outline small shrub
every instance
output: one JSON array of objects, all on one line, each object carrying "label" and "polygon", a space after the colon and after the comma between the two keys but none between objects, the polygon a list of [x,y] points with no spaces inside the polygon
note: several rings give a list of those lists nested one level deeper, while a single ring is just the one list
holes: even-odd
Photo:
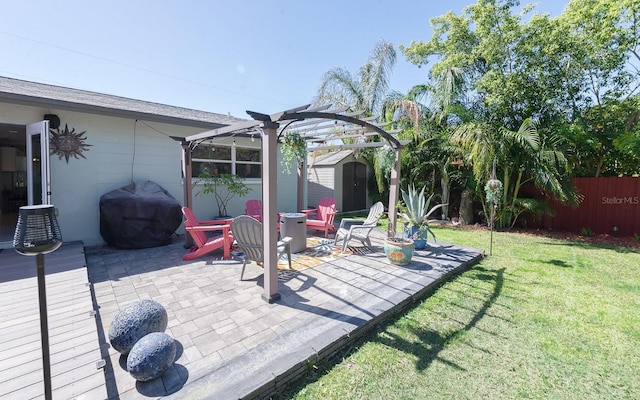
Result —
[{"label": "small shrub", "polygon": [[636,241],[640,242],[640,235],[636,233],[634,233],[634,237]]},{"label": "small shrub", "polygon": [[581,236],[589,237],[593,236],[593,231],[591,229],[587,228],[582,228],[581,231]]}]

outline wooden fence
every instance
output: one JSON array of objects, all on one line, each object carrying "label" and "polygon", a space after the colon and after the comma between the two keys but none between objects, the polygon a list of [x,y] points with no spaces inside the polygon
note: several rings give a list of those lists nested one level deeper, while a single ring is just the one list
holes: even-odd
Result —
[{"label": "wooden fence", "polygon": [[553,201],[552,206],[555,211],[555,217],[543,217],[543,226],[548,229],[578,232],[588,229],[595,234],[607,234],[621,236],[632,236],[636,234],[640,235],[640,177],[605,177],[601,178],[574,178],[573,181],[578,190],[584,197],[583,201],[576,207],[565,206]]}]

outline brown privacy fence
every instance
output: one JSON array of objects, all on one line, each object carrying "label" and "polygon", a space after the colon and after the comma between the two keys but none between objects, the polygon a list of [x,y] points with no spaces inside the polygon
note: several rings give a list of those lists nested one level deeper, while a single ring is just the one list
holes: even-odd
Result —
[{"label": "brown privacy fence", "polygon": [[578,190],[584,197],[583,201],[577,206],[571,207],[553,201],[552,206],[555,211],[555,217],[544,217],[544,227],[548,229],[580,232],[587,229],[596,234],[607,234],[621,236],[632,236],[636,234],[640,235],[640,177],[605,177],[601,178],[574,178],[573,181]]}]

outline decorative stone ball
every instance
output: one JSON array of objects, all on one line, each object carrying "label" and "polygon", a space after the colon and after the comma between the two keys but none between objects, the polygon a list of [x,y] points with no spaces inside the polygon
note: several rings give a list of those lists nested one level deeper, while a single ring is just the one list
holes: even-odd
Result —
[{"label": "decorative stone ball", "polygon": [[128,354],[137,341],[146,335],[153,332],[164,332],[167,326],[168,320],[167,312],[163,306],[157,302],[152,300],[142,300],[129,305],[116,314],[109,330],[109,341],[114,349],[123,354]]},{"label": "decorative stone ball", "polygon": [[176,346],[174,341],[170,336],[165,333],[159,332],[153,332],[138,340],[131,350],[127,358],[127,370],[137,381],[148,381],[156,378],[160,376],[173,364],[176,353]]}]

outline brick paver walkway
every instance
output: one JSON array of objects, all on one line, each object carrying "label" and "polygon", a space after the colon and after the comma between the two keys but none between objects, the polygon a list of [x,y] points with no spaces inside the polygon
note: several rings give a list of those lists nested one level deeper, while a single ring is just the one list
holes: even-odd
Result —
[{"label": "brick paver walkway", "polygon": [[[479,259],[479,251],[443,244],[436,244],[423,251],[417,251],[411,264],[402,268],[388,263],[382,250],[382,232],[377,232],[373,250],[338,258],[313,268],[281,275],[280,292],[282,299],[272,305],[262,300],[262,270],[254,265],[247,267],[243,281],[239,280],[241,264],[238,260],[221,260],[221,253],[214,252],[196,261],[183,262],[181,258],[185,251],[182,239],[176,239],[173,244],[157,248],[137,250],[112,250],[105,248],[86,248],[89,276],[93,285],[98,306],[98,326],[103,345],[103,353],[107,354],[106,377],[109,398],[136,399],[148,397],[188,398],[248,398],[269,396],[303,373],[308,361],[315,362],[332,354],[376,324],[424,294],[430,287]],[[117,312],[129,303],[143,299],[155,299],[167,309],[169,320],[167,332],[179,343],[177,359],[172,368],[159,379],[145,383],[136,382],[123,368],[126,361],[105,342],[110,324]]]}]

